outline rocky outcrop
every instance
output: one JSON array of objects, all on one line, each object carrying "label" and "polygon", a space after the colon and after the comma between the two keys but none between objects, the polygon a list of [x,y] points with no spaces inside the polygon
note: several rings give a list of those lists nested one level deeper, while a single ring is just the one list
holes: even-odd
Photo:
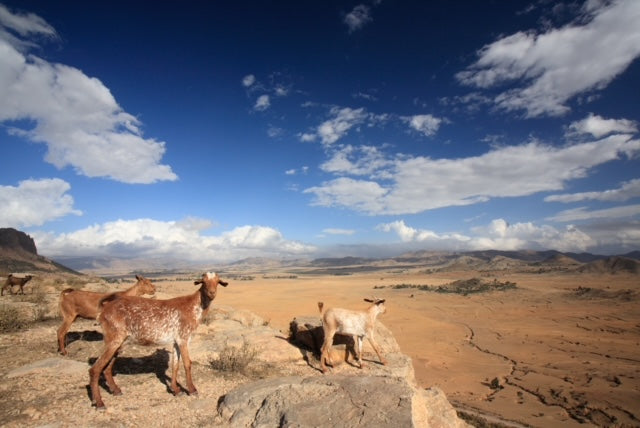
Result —
[{"label": "rocky outcrop", "polygon": [[234,427],[263,426],[286,426],[359,427],[363,426],[382,427],[462,427],[467,425],[458,418],[442,391],[436,388],[420,391],[410,384],[406,379],[386,376],[358,376],[328,375],[304,378],[299,376],[266,380],[244,385],[226,394],[219,406],[219,414]]},{"label": "rocky outcrop", "polygon": [[60,273],[70,273],[76,275],[80,274],[45,257],[38,255],[35,242],[32,237],[25,233],[12,228],[0,228],[0,275],[11,273],[21,277],[27,273],[32,273],[42,271]]},{"label": "rocky outcrop", "polygon": [[301,350],[289,343],[288,337],[268,326],[264,320],[252,312],[244,310],[236,310],[227,306],[215,306],[210,314],[207,322],[198,328],[198,332],[192,339],[190,346],[190,354],[194,360],[204,361],[213,360],[219,357],[220,353],[227,348],[240,348],[245,344],[249,344],[257,352],[256,359],[263,362],[273,363],[296,362],[303,362]]},{"label": "rocky outcrop", "polygon": [[[442,391],[436,388],[421,389],[416,386],[413,368],[410,358],[402,353],[391,332],[379,321],[376,326],[376,338],[389,364],[382,366],[373,355],[364,352],[363,359],[365,364],[363,369],[355,368],[346,357],[354,344],[350,337],[339,337],[333,350],[337,356],[332,374],[320,375],[318,356],[323,339],[323,333],[319,317],[303,316],[294,318],[290,327],[289,346],[298,350],[298,359],[304,358],[308,365],[319,371],[315,376],[290,376],[264,380],[243,385],[231,391],[221,398],[218,410],[221,417],[234,427],[263,426],[310,426],[343,427],[369,426],[384,427],[463,427],[468,425],[460,419]],[[238,327],[231,322],[236,318],[238,324],[259,324],[257,320],[249,321],[246,314],[229,312],[224,315],[218,314],[209,328],[224,338],[225,343],[234,343],[228,338],[240,335],[247,337],[248,333],[241,334]]]},{"label": "rocky outcrop", "polygon": [[24,251],[37,256],[37,251],[34,239],[25,233],[12,228],[0,228],[0,248],[15,251]]},{"label": "rocky outcrop", "polygon": [[[165,398],[157,384],[169,368],[169,350],[159,349],[149,357],[150,349],[131,343],[116,362],[115,373],[135,375],[136,382],[143,382],[150,392],[139,391],[132,395],[138,404],[130,407],[114,397],[109,404],[118,417],[118,422],[127,419],[132,426],[150,426],[162,419],[166,425],[256,427],[286,426],[359,427],[463,427],[467,425],[460,419],[442,391],[437,388],[422,389],[416,385],[410,358],[402,353],[391,332],[381,322],[376,325],[376,338],[389,364],[382,366],[371,348],[365,344],[362,369],[355,367],[350,360],[334,367],[329,375],[320,372],[316,345],[323,342],[319,316],[296,317],[291,324],[291,334],[284,334],[270,327],[262,318],[246,310],[236,310],[227,306],[215,306],[192,339],[189,351],[194,362],[200,366],[196,380],[202,399],[189,398],[188,402]],[[86,384],[88,366],[103,344],[99,339],[86,339],[88,332],[100,337],[92,321],[82,320],[83,337],[72,344],[74,358],[53,357],[35,361],[30,358],[6,372],[6,380],[16,385],[42,378],[41,388],[48,388],[50,397],[62,395],[62,389]],[[230,387],[225,389],[222,372],[204,368],[230,348],[241,348],[247,344],[257,351],[254,363],[271,367],[262,380],[242,375],[235,377]],[[61,414],[68,414],[68,401],[56,399],[40,407],[30,406],[38,388],[18,388],[22,395],[12,398],[23,413],[36,415],[26,425],[48,425],[40,422],[59,420]],[[56,326],[44,326],[32,333],[35,344],[45,342],[52,353]],[[84,425],[105,425],[106,421],[100,412],[88,412]],[[335,347],[338,354],[344,354],[352,344],[347,338],[342,338],[344,343]],[[196,409],[206,409],[207,416],[201,420]],[[22,342],[17,336],[10,336],[14,344]],[[215,420],[211,419],[210,411],[217,408]],[[80,394],[82,402],[89,406],[85,394]],[[136,387],[129,378],[129,392]],[[143,374],[155,373],[144,380]],[[8,342],[3,342],[3,348],[10,348]],[[191,410],[184,413],[185,404]]]}]

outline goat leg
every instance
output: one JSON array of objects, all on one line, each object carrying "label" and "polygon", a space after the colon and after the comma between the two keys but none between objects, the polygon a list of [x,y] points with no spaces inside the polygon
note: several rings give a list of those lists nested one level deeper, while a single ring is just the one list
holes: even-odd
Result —
[{"label": "goat leg", "polygon": [[179,396],[182,392],[177,383],[177,379],[180,357],[180,352],[176,344],[174,344],[174,348],[171,357],[171,381],[170,388],[174,396]]},{"label": "goat leg", "polygon": [[189,353],[188,347],[186,343],[182,343],[180,346],[180,351],[183,362],[187,384],[187,393],[190,395],[197,395],[197,390],[194,384],[193,384],[191,367],[192,369],[192,362]]},{"label": "goat leg", "polygon": [[113,366],[115,362],[118,352],[116,352],[109,363],[106,367],[103,373],[108,387],[110,392],[115,396],[123,395],[120,389],[115,382],[112,372]]}]

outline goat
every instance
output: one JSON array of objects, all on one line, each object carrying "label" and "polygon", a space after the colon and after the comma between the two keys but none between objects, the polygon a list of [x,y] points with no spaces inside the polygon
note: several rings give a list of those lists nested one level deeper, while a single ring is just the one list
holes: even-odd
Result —
[{"label": "goat", "polygon": [[20,290],[18,294],[25,294],[23,288],[26,283],[30,281],[34,277],[31,275],[27,275],[21,278],[17,277],[12,274],[9,274],[0,292],[0,296],[4,295],[5,289],[9,288],[8,289],[10,294],[14,294],[13,293],[12,287],[16,285],[20,286]]},{"label": "goat", "polygon": [[365,311],[356,311],[338,308],[332,308],[328,309],[323,313],[324,302],[318,302],[318,306],[322,319],[324,338],[320,359],[322,372],[326,374],[327,368],[326,363],[333,366],[331,355],[331,348],[333,344],[334,334],[339,333],[352,336],[357,349],[357,360],[359,368],[362,368],[362,341],[366,337],[376,353],[382,364],[386,366],[387,362],[382,356],[379,347],[374,338],[374,330],[376,319],[378,315],[386,312],[385,300],[377,299],[363,299],[373,304]]},{"label": "goat", "polygon": [[59,304],[60,312],[62,319],[62,323],[57,331],[58,347],[58,352],[63,355],[67,355],[66,344],[66,337],[71,325],[77,317],[88,319],[96,319],[99,311],[99,302],[103,299],[111,294],[116,294],[134,296],[140,296],[146,294],[153,295],[156,291],[154,286],[148,278],[136,275],[137,283],[130,288],[126,290],[114,293],[101,293],[68,288],[61,292]]},{"label": "goat", "polygon": [[119,295],[111,295],[101,301],[102,309],[98,318],[103,330],[105,347],[102,353],[89,370],[92,403],[98,409],[105,409],[98,385],[100,375],[104,370],[104,375],[109,391],[114,395],[121,395],[121,391],[113,379],[112,369],[118,353],[126,339],[130,337],[142,345],[172,345],[171,369],[172,373],[170,389],[174,395],[179,395],[181,391],[177,383],[179,360],[183,358],[188,395],[198,394],[192,380],[191,367],[188,345],[192,335],[209,310],[212,302],[216,298],[218,284],[225,287],[229,284],[221,280],[217,274],[208,272],[202,275],[202,279],[193,283],[202,285],[195,293],[166,300],[155,300]]}]

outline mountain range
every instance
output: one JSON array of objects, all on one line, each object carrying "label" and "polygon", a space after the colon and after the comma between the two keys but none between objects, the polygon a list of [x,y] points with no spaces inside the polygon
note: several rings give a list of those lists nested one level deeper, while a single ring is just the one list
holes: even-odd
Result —
[{"label": "mountain range", "polygon": [[224,270],[237,272],[248,271],[255,272],[281,270],[294,272],[348,274],[357,272],[396,269],[422,268],[431,271],[496,271],[537,272],[560,271],[580,273],[615,273],[624,272],[640,274],[640,250],[621,255],[607,256],[588,253],[565,253],[553,250],[541,251],[524,250],[520,251],[510,251],[488,250],[463,252],[415,251],[388,258],[367,258],[354,256],[335,258],[299,259],[247,258],[220,266],[203,266],[177,260],[116,258],[110,257],[57,257],[56,262],[38,254],[34,240],[26,233],[10,228],[0,228],[0,273],[45,271],[50,272],[60,271],[77,274],[86,273],[105,275],[155,272],[161,274],[179,273],[205,269]]}]

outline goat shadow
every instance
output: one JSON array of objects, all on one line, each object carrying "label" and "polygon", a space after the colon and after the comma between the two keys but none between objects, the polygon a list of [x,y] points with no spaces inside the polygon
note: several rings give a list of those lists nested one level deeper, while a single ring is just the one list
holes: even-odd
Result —
[{"label": "goat shadow", "polygon": [[[307,364],[318,371],[322,371],[318,365],[320,364],[321,350],[324,340],[324,331],[322,327],[309,324],[305,324],[306,329],[297,331],[295,339],[292,336],[290,343],[298,348]],[[358,367],[354,362],[356,358],[355,342],[352,336],[339,333],[335,333],[333,340],[333,347],[344,351],[344,361],[354,367]],[[363,361],[371,361],[364,359],[363,357]],[[349,360],[349,354],[351,357]]]},{"label": "goat shadow", "polygon": [[86,330],[78,332],[68,332],[65,337],[65,347],[72,343],[76,341],[81,340],[90,342],[101,341],[103,340],[103,334],[95,330]]},{"label": "goat shadow", "polygon": [[[169,369],[170,355],[169,350],[158,348],[153,354],[142,357],[122,357],[116,356],[112,372],[115,378],[116,374],[131,375],[152,373],[165,385],[167,392],[172,393],[170,386],[170,379],[165,372]],[[99,385],[105,390],[109,392],[106,382],[102,373],[100,374]],[[91,366],[95,363],[98,357],[91,357],[88,361]],[[87,386],[87,394],[91,397],[89,384]],[[180,385],[178,385],[183,392],[186,392],[186,389]]]}]

